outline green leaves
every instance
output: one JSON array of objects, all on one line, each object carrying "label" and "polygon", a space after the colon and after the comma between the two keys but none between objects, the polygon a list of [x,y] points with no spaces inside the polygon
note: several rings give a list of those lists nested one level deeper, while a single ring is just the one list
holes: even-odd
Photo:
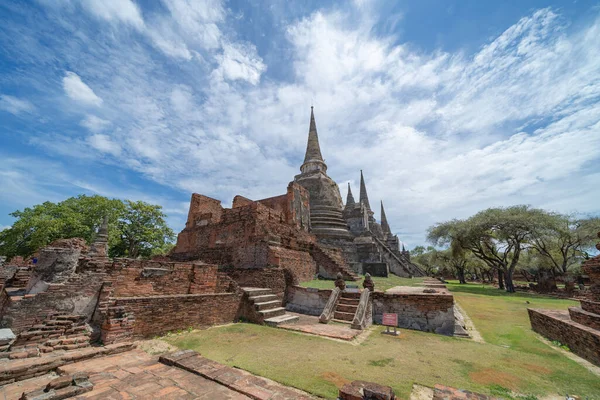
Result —
[{"label": "green leaves", "polygon": [[60,238],[82,237],[90,244],[105,215],[109,217],[109,254],[113,257],[148,257],[169,250],[174,236],[172,230],[167,226],[161,206],[148,204],[140,201],[134,202],[127,200],[111,199],[96,195],[92,196],[80,195],[57,203],[47,202],[23,210],[16,211],[11,214],[16,220],[12,227],[0,232],[0,254],[10,257],[17,255],[28,257],[40,248]]}]

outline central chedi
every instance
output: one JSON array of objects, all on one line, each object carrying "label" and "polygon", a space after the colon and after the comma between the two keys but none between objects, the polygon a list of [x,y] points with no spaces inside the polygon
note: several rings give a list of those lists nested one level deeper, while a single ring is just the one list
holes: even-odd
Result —
[{"label": "central chedi", "polygon": [[311,112],[308,142],[304,161],[300,168],[301,174],[294,176],[294,181],[308,190],[310,197],[310,232],[314,234],[320,243],[341,248],[347,261],[351,262],[356,261],[356,250],[353,244],[354,237],[350,231],[347,223],[343,216],[343,204],[339,188],[336,182],[327,175],[327,167],[322,156],[318,136],[313,107],[311,107]]}]

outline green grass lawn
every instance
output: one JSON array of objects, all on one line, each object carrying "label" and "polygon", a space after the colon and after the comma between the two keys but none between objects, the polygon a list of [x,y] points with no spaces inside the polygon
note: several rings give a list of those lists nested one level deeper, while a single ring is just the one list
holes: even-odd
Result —
[{"label": "green grass lawn", "polygon": [[[387,278],[377,277],[372,277],[376,290],[384,291],[396,286],[421,286],[424,278],[403,278],[395,275],[391,275]],[[333,280],[313,280],[311,281],[301,283],[300,286],[322,289],[333,289],[335,285]],[[362,283],[364,279],[364,275],[360,275],[361,280],[357,281],[346,281],[346,285],[358,285],[362,290]]]},{"label": "green grass lawn", "polygon": [[[575,394],[592,399],[600,398],[600,378],[537,339],[531,330],[526,311],[526,307],[564,309],[576,302],[523,294],[508,294],[493,288],[475,284],[461,285],[450,283],[449,287],[458,303],[464,308],[487,343],[483,344],[468,340],[403,329],[399,337],[381,335],[382,327],[378,327],[360,346],[263,326],[241,323],[168,337],[169,342],[179,347],[197,350],[205,356],[225,364],[238,367],[329,399],[335,399],[338,387],[345,382],[360,379],[392,386],[400,399],[407,399],[413,383],[432,386],[438,383],[507,398],[506,393],[512,391],[526,395],[528,400],[549,395]],[[402,278],[393,277],[389,282],[380,282],[380,288],[397,286]],[[314,287],[314,281],[304,284]]]}]

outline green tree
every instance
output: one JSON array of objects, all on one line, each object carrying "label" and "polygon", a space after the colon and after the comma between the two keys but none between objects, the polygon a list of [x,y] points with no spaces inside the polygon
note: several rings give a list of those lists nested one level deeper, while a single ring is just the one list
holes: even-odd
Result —
[{"label": "green tree", "polygon": [[[82,237],[90,244],[104,216],[109,216],[109,249],[111,256],[129,256],[129,244],[122,245],[123,238],[131,235],[134,229],[127,226],[129,224],[137,224],[135,231],[145,235],[138,239],[142,243],[137,250],[133,245],[134,253],[143,256],[154,248],[164,248],[173,237],[173,233],[166,225],[160,206],[154,206],[140,202],[132,203],[96,195],[92,196],[80,195],[57,203],[47,202],[10,213],[16,220],[11,227],[0,232],[0,254],[10,257],[17,255],[28,257],[40,248],[60,238]],[[143,230],[138,226],[145,222],[149,224]],[[127,230],[127,235],[122,234],[123,229]],[[146,212],[151,215],[144,218]]]},{"label": "green tree", "polygon": [[454,220],[438,224],[429,229],[428,238],[433,244],[458,246],[469,251],[491,268],[498,272],[499,288],[505,288],[509,292],[514,292],[513,275],[522,251],[530,244],[534,237],[548,225],[552,217],[551,213],[544,210],[532,208],[528,206],[520,205],[504,208],[491,208],[480,212],[465,220]]},{"label": "green tree", "polygon": [[540,225],[535,233],[532,237],[530,244],[533,249],[550,264],[552,273],[562,275],[566,274],[573,267],[580,264],[583,259],[587,256],[587,250],[594,246],[596,240],[597,232],[600,231],[600,218],[587,218],[583,219],[577,218],[571,215],[549,214],[545,224]]},{"label": "green tree", "polygon": [[117,230],[120,236],[120,240],[109,250],[109,254],[114,257],[124,256],[132,258],[143,257],[150,257],[155,249],[163,249],[174,239],[174,233],[167,225],[165,220],[166,216],[162,211],[162,207],[157,205],[152,205],[141,201],[133,202],[126,199],[124,212],[120,215],[117,224]]},{"label": "green tree", "polygon": [[423,246],[416,246],[411,252],[411,261],[415,263],[421,267],[425,272],[429,276],[433,275],[437,270],[436,257],[437,250],[433,246],[429,246],[426,248]]}]

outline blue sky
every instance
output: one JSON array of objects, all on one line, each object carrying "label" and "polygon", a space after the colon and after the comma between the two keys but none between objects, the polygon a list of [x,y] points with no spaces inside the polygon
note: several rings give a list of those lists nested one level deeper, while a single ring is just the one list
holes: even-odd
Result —
[{"label": "blue sky", "polygon": [[82,193],[143,200],[163,205],[175,232],[182,230],[192,191],[220,199],[227,207],[235,194],[257,199],[284,193],[288,182],[299,172],[306,144],[310,107],[314,103],[323,156],[345,199],[347,181],[358,192],[359,171],[363,168],[372,205],[383,199],[392,228],[410,248],[423,243],[427,227],[438,221],[465,217],[484,208],[524,203],[562,212],[600,214],[600,4],[596,1],[377,1],[363,0],[336,2],[325,1],[113,0],[9,0],[0,2],[0,228],[11,224],[10,212],[48,200],[57,201]]}]

